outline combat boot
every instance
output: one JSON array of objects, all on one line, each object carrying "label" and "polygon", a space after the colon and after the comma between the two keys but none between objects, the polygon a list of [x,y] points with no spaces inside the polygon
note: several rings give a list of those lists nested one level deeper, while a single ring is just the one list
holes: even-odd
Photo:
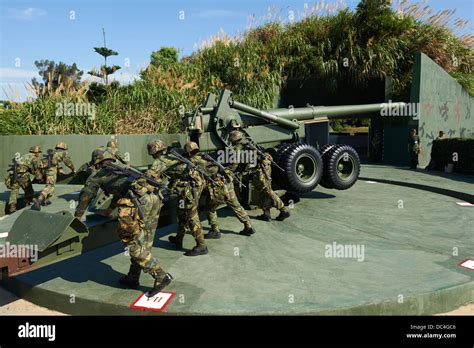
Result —
[{"label": "combat boot", "polygon": [[263,212],[263,214],[256,217],[258,219],[263,221],[267,221],[267,222],[271,220],[270,210],[268,209],[264,209]]},{"label": "combat boot", "polygon": [[44,207],[45,206],[52,204],[53,203],[49,200],[51,199],[46,199],[43,203]]},{"label": "combat boot", "polygon": [[188,251],[183,255],[188,256],[195,256],[204,255],[208,253],[208,249],[207,246],[195,246],[192,250]]},{"label": "combat boot", "polygon": [[182,249],[183,245],[183,237],[181,236],[169,236],[168,241],[175,245],[177,249]]},{"label": "combat boot", "polygon": [[254,228],[251,226],[249,227],[245,227],[239,234],[243,235],[250,236],[256,232]]},{"label": "combat boot", "polygon": [[219,239],[221,238],[221,234],[219,230],[213,228],[203,237],[206,239]]},{"label": "combat boot", "polygon": [[280,210],[280,214],[277,216],[276,220],[278,221],[282,221],[289,217],[290,217],[290,213],[285,209],[281,209],[283,210]]},{"label": "combat boot", "polygon": [[39,198],[37,198],[33,199],[33,205],[31,207],[32,210],[40,211],[41,209],[42,201],[40,196]]},{"label": "combat boot", "polygon": [[170,284],[173,279],[172,275],[168,273],[166,273],[161,269],[159,269],[156,273],[151,275],[155,278],[155,280],[154,285],[152,289],[147,292],[146,295],[148,297],[152,297],[159,293],[161,291],[168,285]]},{"label": "combat boot", "polygon": [[141,268],[136,262],[132,261],[127,275],[120,278],[118,282],[122,284],[129,288],[134,289],[136,289],[140,286],[139,281],[141,273]]},{"label": "combat boot", "polygon": [[135,279],[133,279],[127,275],[125,276],[124,276],[119,279],[119,283],[131,289],[137,289],[139,286],[139,281]]}]

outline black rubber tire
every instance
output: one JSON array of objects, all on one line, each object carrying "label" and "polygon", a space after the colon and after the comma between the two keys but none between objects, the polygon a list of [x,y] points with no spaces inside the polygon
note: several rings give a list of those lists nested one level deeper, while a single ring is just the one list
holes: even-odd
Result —
[{"label": "black rubber tire", "polygon": [[[324,164],[324,173],[323,175],[325,182],[335,189],[340,190],[345,190],[353,186],[357,180],[360,172],[360,159],[355,149],[348,145],[337,145],[327,152],[326,151],[327,160]],[[344,173],[339,172],[344,169]],[[342,167],[339,166],[346,166],[346,168]]]},{"label": "black rubber tire", "polygon": [[[282,157],[293,144],[291,143],[281,143],[276,147],[269,150],[268,151],[273,158],[274,162],[278,164],[281,168],[282,166],[280,162]],[[279,169],[276,166],[272,165],[272,182],[275,189],[285,189],[285,174]]]},{"label": "black rubber tire", "polygon": [[[321,155],[323,160],[323,164],[324,168],[326,168],[328,164],[329,157],[328,155],[332,149],[340,145],[336,144],[326,144],[321,147],[317,150],[319,151]],[[332,189],[334,188],[329,180],[327,179],[325,174],[326,170],[323,173],[323,175],[319,184],[323,187],[328,189]]]},{"label": "black rubber tire", "polygon": [[[319,184],[323,173],[323,161],[320,154],[317,149],[310,145],[302,143],[296,143],[298,144],[293,144],[283,153],[279,159],[279,164],[286,172],[284,174],[283,187],[288,191],[298,193],[303,193],[311,191]],[[307,174],[308,178],[304,180],[301,178],[301,174],[297,174],[297,164],[300,170],[303,169],[309,170]]]}]

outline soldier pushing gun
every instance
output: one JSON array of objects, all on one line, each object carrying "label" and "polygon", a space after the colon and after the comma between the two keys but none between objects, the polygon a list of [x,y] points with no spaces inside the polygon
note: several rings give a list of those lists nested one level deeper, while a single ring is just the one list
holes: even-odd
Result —
[{"label": "soldier pushing gun", "polygon": [[99,188],[113,196],[111,204],[106,213],[111,214],[112,210],[117,206],[119,223],[118,234],[122,242],[128,249],[131,259],[131,263],[128,274],[120,279],[120,283],[130,288],[138,288],[140,275],[142,271],[151,275],[155,280],[153,288],[146,294],[151,297],[158,293],[172,281],[173,277],[162,269],[157,259],[152,256],[151,252],[154,236],[157,226],[162,203],[160,194],[155,191],[161,185],[129,168],[119,166],[114,163],[116,159],[109,152],[105,151],[97,155],[95,162],[97,171],[89,177],[79,196],[79,203],[76,209],[75,217],[82,218],[88,206],[96,195]]}]

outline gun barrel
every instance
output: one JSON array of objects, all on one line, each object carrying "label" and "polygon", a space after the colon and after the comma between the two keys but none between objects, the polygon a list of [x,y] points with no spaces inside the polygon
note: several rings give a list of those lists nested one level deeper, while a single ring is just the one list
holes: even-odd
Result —
[{"label": "gun barrel", "polygon": [[249,114],[270,122],[275,123],[283,127],[293,129],[298,129],[299,125],[298,123],[285,118],[282,118],[274,114],[267,111],[263,111],[247,105],[242,103],[237,102],[232,100],[228,103],[232,108]]},{"label": "gun barrel", "polygon": [[380,112],[385,108],[400,108],[405,106],[406,104],[402,102],[395,103],[384,103],[370,104],[354,105],[332,106],[310,106],[299,108],[281,108],[268,110],[271,114],[283,119],[297,120],[300,121],[311,119],[322,116],[325,116],[329,118],[343,118],[348,115],[365,114]]}]

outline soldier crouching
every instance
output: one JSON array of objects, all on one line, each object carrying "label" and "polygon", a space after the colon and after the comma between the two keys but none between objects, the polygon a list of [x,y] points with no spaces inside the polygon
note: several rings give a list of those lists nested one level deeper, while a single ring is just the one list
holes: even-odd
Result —
[{"label": "soldier crouching", "polygon": [[130,183],[127,177],[119,173],[109,164],[117,160],[105,151],[97,154],[95,161],[96,172],[89,177],[79,196],[79,203],[76,209],[75,217],[82,218],[89,204],[95,197],[99,188],[108,194],[113,196],[111,205],[107,211],[109,215],[114,207],[118,207],[118,216],[119,224],[118,231],[119,237],[127,248],[131,261],[130,268],[128,274],[120,279],[120,283],[131,288],[138,288],[141,271],[149,274],[156,280],[153,287],[146,295],[152,297],[173,281],[173,277],[162,269],[157,260],[151,253],[154,235],[158,222],[159,214],[161,207],[161,200],[159,195],[155,194],[154,188],[147,184],[146,179],[138,179]]}]

